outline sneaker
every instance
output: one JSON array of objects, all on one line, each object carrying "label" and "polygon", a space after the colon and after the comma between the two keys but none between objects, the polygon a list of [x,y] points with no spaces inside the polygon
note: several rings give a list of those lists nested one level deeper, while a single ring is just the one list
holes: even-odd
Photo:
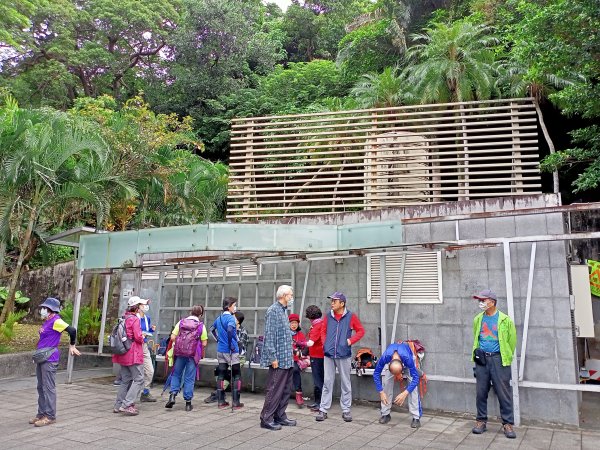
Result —
[{"label": "sneaker", "polygon": [[120,380],[114,380],[113,382],[113,386],[116,386],[117,387],[121,385],[122,383],[123,382],[119,379]]},{"label": "sneaker", "polygon": [[34,423],[34,426],[37,427],[41,427],[53,424],[57,421],[55,419],[51,419],[47,417],[43,417]]},{"label": "sneaker", "polygon": [[381,416],[379,420],[379,423],[382,424],[387,424],[391,419],[391,418],[390,414],[386,414],[388,415]]},{"label": "sneaker", "polygon": [[38,421],[44,418],[44,416],[36,416],[32,418],[27,422],[30,424],[34,424]]},{"label": "sneaker", "polygon": [[157,402],[157,400],[156,398],[152,396],[150,392],[146,393],[142,393],[140,397],[140,401],[143,402]]},{"label": "sneaker", "polygon": [[325,421],[323,420],[327,419],[327,413],[321,411],[320,410],[315,419],[317,421]]},{"label": "sneaker", "polygon": [[204,398],[204,403],[208,403],[206,404],[217,402],[218,399],[217,396],[216,392],[212,392],[210,396],[205,399]]},{"label": "sneaker", "polygon": [[477,421],[475,426],[472,429],[472,433],[475,434],[481,434],[485,432],[487,428],[486,427],[486,422],[484,421]]},{"label": "sneaker", "polygon": [[420,420],[418,419],[413,418],[411,424],[411,428],[420,428],[421,426]]},{"label": "sneaker", "polygon": [[120,413],[120,407],[116,407],[116,405],[113,409],[113,413]]},{"label": "sneaker", "polygon": [[349,412],[344,412],[342,413],[342,417],[345,422],[352,422],[352,417],[350,412],[348,411]]},{"label": "sneaker", "polygon": [[516,434],[511,424],[504,424],[502,428],[505,436],[510,439],[514,439],[516,438]]},{"label": "sneaker", "polygon": [[310,410],[313,412],[319,412],[320,408],[320,404],[314,404],[314,406],[310,406]]},{"label": "sneaker", "polygon": [[135,416],[139,414],[139,412],[133,405],[129,405],[131,406],[125,407],[121,406],[119,409],[119,412],[127,416]]}]

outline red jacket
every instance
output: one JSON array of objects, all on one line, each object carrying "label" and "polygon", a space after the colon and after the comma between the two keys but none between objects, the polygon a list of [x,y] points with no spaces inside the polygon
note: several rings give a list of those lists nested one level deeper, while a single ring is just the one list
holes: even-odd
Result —
[{"label": "red jacket", "polygon": [[309,347],[309,356],[312,358],[324,358],[324,354],[323,345],[324,341],[322,340],[321,333],[324,321],[322,317],[311,321],[311,327],[309,331],[309,340],[314,342],[313,346]]},{"label": "red jacket", "polygon": [[124,354],[118,355],[116,354],[112,356],[112,361],[123,366],[130,366],[139,364],[143,364],[143,337],[141,329],[140,321],[136,314],[129,312],[125,312],[125,323],[127,335],[132,342],[130,350]]},{"label": "red jacket", "polygon": [[296,334],[292,335],[293,357],[293,361],[297,361],[300,359],[298,355],[302,348],[306,347],[306,338],[304,334],[300,331],[297,331]]},{"label": "red jacket", "polygon": [[[351,318],[350,323],[350,327],[355,333],[349,338],[350,342],[350,345],[354,345],[357,342],[364,336],[365,332],[364,328],[356,314],[354,313]],[[324,319],[322,329],[321,331],[322,345],[324,345],[326,340],[327,332],[327,320]],[[342,314],[335,314],[335,318],[338,320],[341,318]],[[330,312],[327,313],[330,314]]]}]

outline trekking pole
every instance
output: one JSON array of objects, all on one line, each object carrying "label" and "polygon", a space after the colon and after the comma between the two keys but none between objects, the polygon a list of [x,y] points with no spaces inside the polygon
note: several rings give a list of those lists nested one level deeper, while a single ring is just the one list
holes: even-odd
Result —
[{"label": "trekking pole", "polygon": [[233,363],[231,349],[230,352],[230,362],[231,366],[230,373],[230,377],[231,397],[231,413],[235,412],[234,411],[234,393],[233,374]]}]

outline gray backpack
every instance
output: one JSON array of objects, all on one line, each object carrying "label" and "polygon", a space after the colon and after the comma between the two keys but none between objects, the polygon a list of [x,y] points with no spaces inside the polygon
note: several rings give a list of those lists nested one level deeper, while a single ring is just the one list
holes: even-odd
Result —
[{"label": "gray backpack", "polygon": [[108,340],[108,343],[112,353],[115,354],[124,354],[128,352],[131,348],[132,342],[127,336],[126,329],[126,322],[124,318],[120,318],[117,323],[112,330]]}]

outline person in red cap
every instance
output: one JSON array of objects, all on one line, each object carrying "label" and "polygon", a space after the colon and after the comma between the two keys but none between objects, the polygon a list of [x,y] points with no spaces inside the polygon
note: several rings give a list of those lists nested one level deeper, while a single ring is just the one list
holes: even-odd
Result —
[{"label": "person in red cap", "polygon": [[513,439],[517,437],[514,431],[514,417],[511,385],[511,365],[516,345],[516,331],[515,326],[511,318],[497,309],[497,296],[493,291],[487,289],[472,297],[479,301],[479,308],[483,311],[474,317],[473,330],[474,340],[472,352],[472,359],[476,364],[475,368],[476,386],[476,406],[477,410],[476,423],[472,430],[473,434],[481,434],[486,431],[487,415],[487,403],[490,387],[493,386],[499,402],[503,431],[506,437]]},{"label": "person in red cap", "polygon": [[343,421],[352,422],[351,409],[352,397],[350,376],[352,351],[351,346],[358,342],[364,335],[364,328],[357,316],[346,308],[346,296],[342,293],[337,291],[327,297],[331,300],[331,311],[326,316],[322,330],[322,340],[324,344],[324,382],[321,402],[316,421],[324,421],[327,417],[327,412],[331,406],[336,367],[339,373],[341,385],[341,394],[340,401]]},{"label": "person in red cap", "polygon": [[295,390],[295,396],[298,407],[303,407],[304,403],[303,397],[301,377],[301,373],[303,369],[298,365],[306,359],[303,357],[302,352],[306,347],[306,338],[300,327],[300,318],[298,314],[293,313],[289,315],[289,323],[292,336],[293,357],[294,361],[293,372],[292,378]]}]

